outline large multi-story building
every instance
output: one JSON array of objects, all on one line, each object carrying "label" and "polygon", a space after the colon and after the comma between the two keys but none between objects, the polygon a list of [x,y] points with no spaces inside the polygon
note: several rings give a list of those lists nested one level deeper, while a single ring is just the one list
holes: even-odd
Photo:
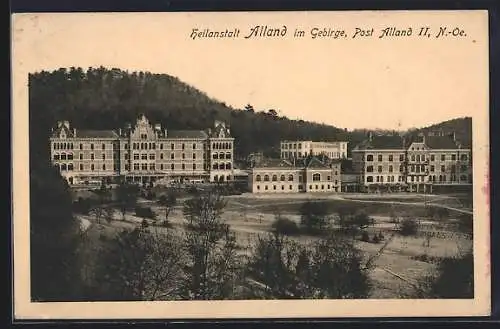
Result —
[{"label": "large multi-story building", "polygon": [[447,135],[440,133],[432,133],[427,135],[421,135],[416,138],[408,139],[398,135],[391,135],[375,136],[370,134],[368,139],[356,146],[352,152],[353,168],[358,177],[360,188],[365,191],[386,189],[390,191],[399,190],[404,190],[420,192],[431,192],[436,186],[470,186],[472,182],[472,161],[470,148],[464,148],[456,141],[455,134]]},{"label": "large multi-story building", "polygon": [[249,190],[253,193],[289,193],[312,192],[341,192],[341,170],[340,161],[336,160],[325,161],[313,156],[309,156],[305,158],[296,160],[295,162],[283,159],[264,159],[250,169],[248,177],[248,184]]},{"label": "large multi-story building", "polygon": [[331,159],[341,159],[347,157],[347,146],[348,142],[344,141],[327,142],[311,141],[285,141],[280,142],[280,151],[282,159],[299,159],[304,158],[310,155],[317,156],[326,156]]},{"label": "large multi-story building", "polygon": [[124,177],[128,182],[148,183],[175,180],[180,181],[231,181],[233,177],[233,153],[234,140],[230,134],[230,127],[223,122],[216,120],[214,127],[205,131],[189,130],[167,130],[159,124],[152,125],[143,114],[137,120],[135,125],[128,124],[124,129],[112,130],[78,130],[72,127],[68,121],[58,122],[52,133],[50,140],[51,158],[53,163],[70,184],[86,184],[104,181],[111,182],[117,177]]}]

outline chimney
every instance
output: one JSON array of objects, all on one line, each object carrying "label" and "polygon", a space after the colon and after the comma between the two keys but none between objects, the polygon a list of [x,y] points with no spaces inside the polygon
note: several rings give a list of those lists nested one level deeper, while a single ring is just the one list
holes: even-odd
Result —
[{"label": "chimney", "polygon": [[373,140],[373,133],[370,131],[368,135],[368,138],[370,142]]},{"label": "chimney", "polygon": [[119,135],[121,138],[122,134],[122,130],[123,129],[119,128]]},{"label": "chimney", "polygon": [[452,136],[453,141],[456,141],[456,134],[454,130],[450,135],[451,138]]},{"label": "chimney", "polygon": [[73,128],[73,137],[76,137],[76,128]]},{"label": "chimney", "polygon": [[132,127],[131,123],[127,123],[126,126],[127,129],[131,129]]},{"label": "chimney", "polygon": [[425,146],[426,141],[426,137],[425,134],[422,134],[422,142]]}]

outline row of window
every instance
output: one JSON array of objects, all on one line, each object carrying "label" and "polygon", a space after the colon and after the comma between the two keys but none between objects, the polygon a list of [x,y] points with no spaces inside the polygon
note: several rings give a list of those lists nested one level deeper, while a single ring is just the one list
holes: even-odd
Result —
[{"label": "row of window", "polygon": [[[65,163],[59,164],[57,163],[53,165],[57,166],[55,167],[62,171],[72,171],[74,170],[74,166],[72,163],[66,164]],[[86,166],[84,164],[80,164],[79,166],[79,170],[81,171],[85,170]],[[91,171],[94,171],[96,168],[97,167],[93,164],[91,164],[89,168],[90,168]],[[104,163],[101,167],[104,171],[108,169]],[[113,165],[113,170],[118,170],[116,164],[114,167]]]},{"label": "row of window", "polygon": [[[335,191],[337,191],[337,187],[332,186],[329,184],[326,185],[322,184],[323,185],[309,185],[309,190],[325,190],[326,186],[326,190],[335,189]],[[281,185],[277,186],[278,185],[272,185],[272,189],[274,190],[278,190],[278,188],[283,191],[287,190],[285,185]],[[264,190],[269,190],[270,186],[266,185],[264,185]],[[256,190],[261,190],[261,185],[256,185]],[[288,185],[288,190],[293,190],[293,185]],[[299,184],[298,188],[299,190],[303,190],[303,186]]]},{"label": "row of window", "polygon": [[213,159],[231,159],[231,157],[232,157],[230,152],[226,152],[228,153],[214,153],[213,155]]},{"label": "row of window", "polygon": [[[416,155],[414,154],[410,156],[411,161],[421,162],[419,161],[425,162],[426,160],[427,159],[425,155]],[[366,161],[370,161],[368,162],[374,161],[374,155],[368,154],[366,157]],[[460,160],[463,161],[467,161],[468,159],[468,155],[466,154],[461,154],[460,156]],[[452,154],[451,153],[450,158],[453,162],[457,160],[457,154]],[[387,155],[387,159],[391,162],[395,160],[393,155]],[[442,162],[443,161],[446,161],[446,154],[441,154],[440,158]],[[436,156],[432,153],[430,156],[430,161],[435,161]],[[402,162],[404,161],[404,154],[400,154],[399,157],[399,161]],[[377,159],[379,162],[383,161],[383,155],[379,155],[378,154]]]},{"label": "row of window", "polygon": [[[154,153],[150,153],[149,155],[145,153],[140,154],[138,153],[134,153],[133,155],[133,159],[136,160],[154,160],[156,159],[156,155]],[[175,155],[176,154],[172,153],[170,155],[170,159],[174,160],[175,159]],[[192,154],[192,159],[196,161],[197,157],[195,153]],[[166,157],[164,157],[164,153],[160,153],[160,160],[162,160]],[[181,159],[186,159],[186,155],[187,154],[183,153],[181,155]],[[125,154],[125,160],[129,160],[129,158],[128,154]],[[204,160],[205,156],[203,153],[203,158]]]},{"label": "row of window", "polygon": [[73,143],[61,142],[57,143],[53,143],[53,149],[56,150],[72,150],[73,148]]},{"label": "row of window", "polygon": [[[286,180],[290,181],[294,181],[294,176],[293,174],[289,174],[287,178],[286,175],[280,175],[279,180],[280,181],[286,181]],[[319,173],[314,173],[312,179],[313,177],[313,181],[321,181],[321,174]],[[265,174],[263,178],[263,181],[270,181],[270,175]],[[278,181],[278,175],[272,175],[271,177],[271,181]],[[262,181],[262,176],[257,174],[255,180],[258,182]],[[331,181],[331,176],[327,174],[327,181]],[[299,176],[299,181],[302,181],[302,176]]]},{"label": "row of window", "polygon": [[219,149],[223,150],[227,150],[232,149],[232,143],[228,142],[216,142],[212,143],[212,149],[219,150]]},{"label": "row of window", "polygon": [[[425,176],[408,176],[408,180],[411,182],[423,182],[427,181],[430,182],[434,182],[438,181],[441,182],[445,182],[447,178],[446,174],[437,176],[435,175],[431,175],[426,178]],[[366,176],[366,180],[368,183],[372,183],[376,181],[378,183],[384,183],[384,176]],[[386,182],[395,182],[395,176],[387,176]],[[449,176],[451,182],[457,181],[457,176],[453,174]],[[467,181],[468,178],[467,175],[460,175],[460,181]],[[404,182],[405,179],[404,176],[398,176],[398,182]]]},{"label": "row of window", "polygon": [[[426,170],[425,165],[411,165],[409,166],[408,167],[410,172],[422,173],[426,172]],[[371,165],[366,167],[366,172],[370,172],[368,173],[374,172],[374,166]],[[450,171],[452,172],[456,172],[457,170],[457,166],[455,165],[451,165],[450,167]],[[465,165],[461,165],[459,169],[463,172],[467,171],[468,167]],[[377,170],[378,174],[383,172],[383,167],[378,165]],[[392,164],[388,167],[388,172],[390,173],[394,172]],[[435,170],[435,165],[431,165],[429,166],[430,172],[434,172]],[[447,170],[446,169],[445,165],[441,165],[440,170],[441,168],[441,172],[445,172]],[[400,165],[402,166],[399,166],[399,171],[402,172],[404,171],[404,166]]]},{"label": "row of window", "polygon": [[[145,163],[141,164],[137,163],[133,164],[133,169],[137,171],[138,170],[144,170],[142,171],[148,170],[152,171],[156,170],[157,166],[153,163],[149,164],[149,165]],[[160,170],[175,170],[177,165],[173,164],[167,165],[168,164],[160,164],[159,167]],[[193,170],[197,170],[200,168],[196,165],[198,164],[193,164],[190,166],[185,165],[187,164],[181,164],[180,168],[181,170],[185,170],[189,167]],[[130,167],[127,163],[125,166],[125,170],[130,170]],[[206,168],[204,165],[203,167],[204,171]]]},{"label": "row of window", "polygon": [[[164,148],[164,143],[147,142],[143,142],[139,143],[140,142],[136,142],[132,143],[132,148],[135,150],[140,150],[138,149],[145,150],[153,150],[157,149],[157,147],[161,150],[165,149]],[[194,150],[198,149],[198,147],[196,143],[191,144],[191,149]],[[170,143],[170,149],[172,150],[176,149],[174,143]],[[186,149],[186,145],[187,144],[183,143],[181,145],[181,149],[184,150]],[[125,149],[128,149],[128,145],[126,143],[125,145]],[[205,146],[204,144],[201,145]]]}]

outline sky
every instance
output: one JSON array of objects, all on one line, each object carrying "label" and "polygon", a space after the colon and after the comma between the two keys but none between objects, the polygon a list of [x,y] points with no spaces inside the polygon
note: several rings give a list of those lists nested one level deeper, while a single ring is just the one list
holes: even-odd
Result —
[{"label": "sky", "polygon": [[[488,94],[487,22],[484,12],[443,13],[407,12],[317,12],[275,13],[163,13],[35,14],[13,16],[13,58],[16,69],[23,74],[72,66],[85,68],[102,66],[132,71],[146,71],[170,74],[233,107],[242,108],[249,102],[257,110],[276,109],[280,115],[352,129],[359,128],[401,129],[425,126],[458,117],[469,116],[474,117],[475,113],[487,110]],[[440,26],[459,27],[467,33],[467,37],[429,38],[415,38],[420,26],[427,26],[436,33]],[[203,29],[207,28],[213,31],[240,29],[240,39],[189,39],[193,28]],[[287,35],[283,38],[243,38],[254,26],[287,27]],[[381,29],[386,27],[413,28],[413,38],[378,38]],[[344,30],[348,38],[311,38],[311,29]],[[373,37],[351,38],[356,28],[367,30],[374,28]],[[305,38],[292,38],[295,29],[305,30]]]}]

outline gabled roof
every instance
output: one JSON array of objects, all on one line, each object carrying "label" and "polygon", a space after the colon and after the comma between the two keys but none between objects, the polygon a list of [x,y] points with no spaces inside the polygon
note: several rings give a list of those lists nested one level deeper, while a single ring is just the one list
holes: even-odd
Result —
[{"label": "gabled roof", "polygon": [[425,139],[425,143],[429,148],[434,149],[458,149],[458,146],[451,136],[427,136]]},{"label": "gabled roof", "polygon": [[403,137],[398,135],[375,135],[365,140],[356,146],[354,150],[361,150],[382,149],[404,149],[405,145]]},{"label": "gabled roof", "polygon": [[[323,162],[316,157],[312,156],[305,158],[300,162],[302,162],[301,166],[307,168],[316,169],[320,169],[329,168],[329,166],[324,162]],[[296,163],[296,165],[299,165],[299,163]]]},{"label": "gabled roof", "polygon": [[281,159],[268,158],[266,159],[262,159],[259,163],[255,165],[255,168],[291,168],[289,169],[295,168],[293,164],[287,160]]},{"label": "gabled roof", "polygon": [[52,133],[52,137],[57,138],[59,138],[61,133],[64,132],[67,138],[72,138],[74,134],[74,130],[65,125],[59,125],[58,127],[54,129]]},{"label": "gabled roof", "polygon": [[74,137],[81,138],[117,138],[119,137],[117,133],[115,131],[111,130],[76,130],[76,136]]},{"label": "gabled roof", "polygon": [[208,137],[206,133],[204,131],[198,130],[168,130],[167,133],[167,138],[189,138],[204,139]]}]

